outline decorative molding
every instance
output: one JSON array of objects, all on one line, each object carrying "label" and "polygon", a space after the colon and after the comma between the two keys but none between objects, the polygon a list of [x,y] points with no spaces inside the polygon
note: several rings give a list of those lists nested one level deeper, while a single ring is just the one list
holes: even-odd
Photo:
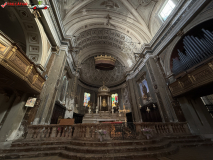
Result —
[{"label": "decorative molding", "polygon": [[180,78],[176,81],[170,84],[169,87],[171,92],[174,98],[175,97],[185,94],[190,91],[198,88],[201,86],[203,86],[213,82],[213,61],[210,62],[186,74]]},{"label": "decorative molding", "polygon": [[[45,80],[40,74],[37,70],[35,64],[32,62],[30,60],[22,50],[20,50],[20,48],[14,45],[8,40],[0,33],[0,40],[1,40],[0,44],[5,47],[2,47],[0,48],[2,52],[0,52],[0,65],[4,67],[5,69],[5,71],[12,72],[16,78],[14,76],[14,80],[15,79],[19,78],[19,82],[21,80],[25,82],[26,87],[21,88],[26,91],[26,89],[28,93],[35,93],[37,94],[41,92]],[[16,84],[16,85],[10,87],[18,88],[20,91],[20,84]],[[6,40],[7,44],[4,43]],[[3,85],[2,82],[0,85]]]}]

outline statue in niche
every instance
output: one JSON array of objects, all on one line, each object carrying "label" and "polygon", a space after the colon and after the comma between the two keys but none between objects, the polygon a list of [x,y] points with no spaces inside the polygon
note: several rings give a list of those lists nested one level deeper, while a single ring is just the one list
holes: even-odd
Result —
[{"label": "statue in niche", "polygon": [[143,83],[142,85],[142,89],[144,96],[143,94],[143,99],[147,99],[148,97],[147,89],[145,85]]},{"label": "statue in niche", "polygon": [[103,97],[102,104],[102,109],[100,110],[105,111],[107,111],[108,110],[107,105],[106,99],[104,98]]},{"label": "statue in niche", "polygon": [[103,99],[102,104],[103,107],[106,107],[107,105],[106,101],[107,100]]}]

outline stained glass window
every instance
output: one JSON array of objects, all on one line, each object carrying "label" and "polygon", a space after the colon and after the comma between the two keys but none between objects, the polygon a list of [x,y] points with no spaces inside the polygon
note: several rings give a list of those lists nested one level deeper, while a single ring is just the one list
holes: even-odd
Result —
[{"label": "stained glass window", "polygon": [[117,102],[118,104],[118,94],[116,93],[111,95],[112,99],[112,107],[113,107],[117,106],[114,104]]},{"label": "stained glass window", "polygon": [[85,91],[84,96],[84,106],[87,106],[89,101],[90,101],[90,93],[86,93]]},{"label": "stained glass window", "polygon": [[172,0],[168,0],[168,1],[160,13],[160,15],[164,21],[165,21],[175,7],[176,6]]}]

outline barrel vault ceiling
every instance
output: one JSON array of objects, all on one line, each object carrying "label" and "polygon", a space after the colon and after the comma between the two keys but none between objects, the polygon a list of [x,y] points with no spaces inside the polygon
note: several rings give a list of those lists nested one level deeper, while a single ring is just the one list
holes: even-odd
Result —
[{"label": "barrel vault ceiling", "polygon": [[124,66],[125,72],[131,69],[138,58],[136,53],[140,53],[141,49],[143,45],[150,42],[159,28],[161,23],[157,17],[158,12],[164,1],[165,0],[58,0],[59,11],[64,25],[66,37],[70,39],[73,46],[73,56],[75,57],[75,61],[83,64],[86,60],[101,53],[113,56]]}]

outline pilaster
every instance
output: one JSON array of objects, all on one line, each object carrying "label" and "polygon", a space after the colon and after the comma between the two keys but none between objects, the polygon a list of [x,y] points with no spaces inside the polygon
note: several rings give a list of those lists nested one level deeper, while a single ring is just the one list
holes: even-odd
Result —
[{"label": "pilaster", "polygon": [[142,120],[140,110],[138,101],[137,100],[137,96],[138,98],[136,87],[134,83],[136,83],[134,78],[130,79],[128,79],[127,83],[129,95],[131,107],[132,108],[133,120],[135,122],[141,122]]},{"label": "pilaster", "polygon": [[148,69],[149,75],[150,75],[153,86],[159,107],[162,118],[164,122],[178,122],[177,117],[173,108],[171,99],[170,98],[171,96],[169,92],[163,75],[156,60],[153,59],[155,58],[149,58],[149,59],[146,64]]},{"label": "pilaster", "polygon": [[65,51],[63,50],[61,50],[59,54],[55,56],[54,61],[53,59],[53,64],[50,69],[48,76],[49,76],[47,80],[40,96],[41,101],[40,106],[36,115],[36,117],[34,120],[33,124],[49,124],[50,122],[51,117],[52,113],[55,103],[56,97],[58,90],[58,86],[60,86],[60,81],[63,71],[65,65],[66,55]]}]

